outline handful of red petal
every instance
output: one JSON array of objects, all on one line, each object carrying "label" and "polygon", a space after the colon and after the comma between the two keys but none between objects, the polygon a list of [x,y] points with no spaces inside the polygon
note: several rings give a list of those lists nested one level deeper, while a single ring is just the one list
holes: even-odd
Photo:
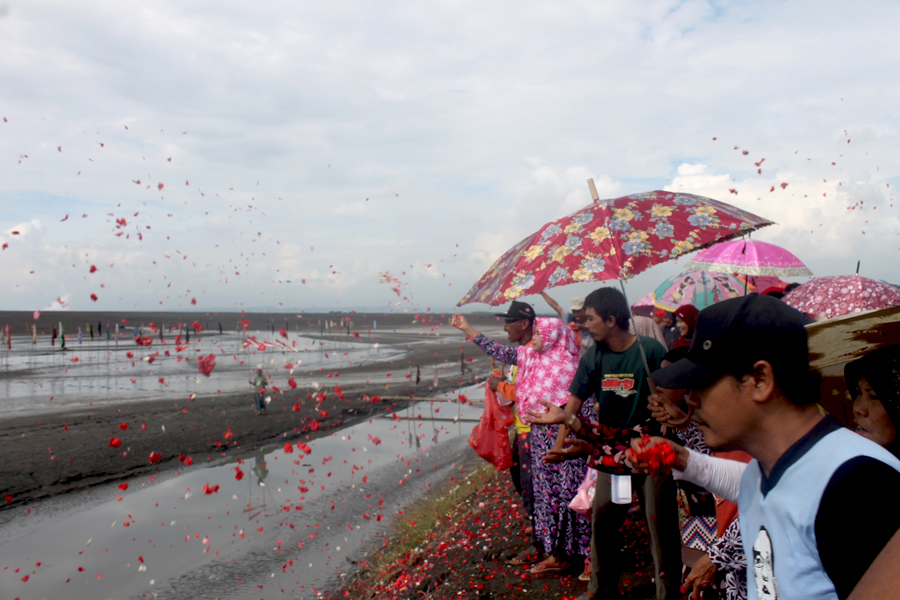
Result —
[{"label": "handful of red petal", "polygon": [[629,459],[633,463],[640,463],[648,465],[646,470],[650,476],[657,475],[662,471],[670,469],[678,464],[677,458],[671,446],[665,442],[652,442],[649,435],[642,435],[639,444],[640,450],[636,452],[632,449],[628,450]]},{"label": "handful of red petal", "polygon": [[198,368],[199,372],[203,374],[208,378],[216,365],[216,359],[215,355],[211,353],[205,357],[198,358]]}]

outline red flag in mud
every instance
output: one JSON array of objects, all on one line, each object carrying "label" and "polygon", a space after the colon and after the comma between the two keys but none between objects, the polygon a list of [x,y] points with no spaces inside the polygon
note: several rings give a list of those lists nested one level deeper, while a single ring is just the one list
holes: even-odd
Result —
[{"label": "red flag in mud", "polygon": [[123,443],[121,439],[115,437],[111,437],[109,444],[110,447],[112,447],[116,448],[120,447]]},{"label": "red flag in mud", "polygon": [[162,455],[159,454],[155,452],[151,452],[149,456],[149,460],[151,464],[155,464],[159,462],[162,458]]},{"label": "red flag in mud", "polygon": [[205,483],[202,490],[204,494],[210,494],[218,492],[220,486],[219,485],[215,485],[211,486],[207,483]]}]

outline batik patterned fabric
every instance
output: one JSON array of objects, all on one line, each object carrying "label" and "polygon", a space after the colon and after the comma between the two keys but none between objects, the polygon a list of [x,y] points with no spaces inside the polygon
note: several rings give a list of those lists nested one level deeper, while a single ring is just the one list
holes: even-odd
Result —
[{"label": "batik patterned fabric", "polygon": [[606,426],[584,416],[580,416],[581,423],[578,436],[592,443],[592,451],[588,458],[588,464],[590,468],[616,475],[630,475],[633,471],[632,466],[626,459],[626,451],[630,448],[631,440],[642,435],[658,434],[651,427],[649,422],[640,423],[629,429],[622,429]]},{"label": "batik patterned fabric", "polygon": [[[532,478],[534,494],[534,532],[547,554],[559,557],[586,556],[590,551],[591,520],[576,513],[568,507],[569,502],[573,499],[585,477],[587,469],[587,461],[583,458],[552,464],[543,463],[542,459],[554,445],[560,425],[532,425],[531,427],[532,451]],[[581,415],[590,418],[595,415],[591,403],[585,402],[582,407]]]},{"label": "batik patterned fabric", "polygon": [[[746,600],[747,596],[746,561],[743,549],[739,518],[735,518],[728,526],[722,536],[718,537],[709,547],[707,551],[711,561],[724,579],[724,584],[727,600]],[[704,441],[702,433],[693,421],[685,429],[677,430],[678,437],[684,441],[687,448],[708,455],[714,455]]]},{"label": "batik patterned fabric", "polygon": [[740,532],[739,520],[735,519],[729,525],[724,533],[709,547],[708,554],[710,559],[720,573],[724,574],[724,581],[727,600],[747,600],[746,560],[743,549],[742,538]]},{"label": "batik patterned fabric", "polygon": [[772,222],[722,202],[696,195],[663,191],[652,191],[594,203],[575,213],[547,224],[503,254],[474,285],[458,305],[475,302],[498,305],[557,286],[580,282],[630,278],[654,265],[768,225]]},{"label": "batik patterned fabric", "polygon": [[541,352],[536,352],[533,346],[522,346],[517,349],[518,353],[516,383],[516,407],[519,415],[527,415],[529,411],[536,413],[545,413],[546,409],[541,402],[542,398],[557,406],[565,406],[570,396],[568,389],[578,365],[578,350],[573,332],[561,320],[553,318],[536,318],[534,327],[542,342]]},{"label": "batik patterned fabric", "polygon": [[518,361],[518,357],[517,348],[512,346],[502,344],[479,333],[472,341],[481,348],[484,352],[502,363],[510,365],[517,365]]}]

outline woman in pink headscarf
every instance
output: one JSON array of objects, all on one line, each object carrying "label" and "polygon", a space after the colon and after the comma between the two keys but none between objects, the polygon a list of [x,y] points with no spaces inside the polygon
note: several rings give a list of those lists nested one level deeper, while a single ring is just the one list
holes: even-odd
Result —
[{"label": "woman in pink headscarf", "polygon": [[[531,428],[534,501],[534,533],[549,558],[535,565],[530,572],[536,575],[560,573],[568,569],[570,564],[589,553],[591,533],[590,520],[576,513],[567,507],[584,479],[587,469],[586,458],[549,464],[542,460],[553,446],[557,436],[559,425],[532,424]],[[533,344],[517,348],[516,408],[519,414],[547,411],[541,403],[542,398],[559,407],[565,406],[569,398],[569,387],[578,365],[578,351],[573,332],[557,318],[536,318],[535,322]],[[582,415],[589,417],[593,411],[593,403],[584,402]]]}]

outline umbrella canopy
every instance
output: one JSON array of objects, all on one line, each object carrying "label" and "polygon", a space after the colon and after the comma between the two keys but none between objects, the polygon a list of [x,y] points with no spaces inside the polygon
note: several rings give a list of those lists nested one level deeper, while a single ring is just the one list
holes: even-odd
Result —
[{"label": "umbrella canopy", "polygon": [[784,248],[764,242],[748,240],[734,240],[721,243],[700,251],[685,267],[723,273],[736,273],[763,276],[811,276],[812,272],[795,256]]},{"label": "umbrella canopy", "polygon": [[549,288],[579,282],[630,278],[654,265],[768,225],[774,222],[718,201],[695,195],[662,191],[652,191],[594,203],[575,213],[547,224],[503,254],[474,285],[458,305],[476,302],[499,305],[525,295],[532,295]]},{"label": "umbrella canopy", "polygon": [[[691,270],[680,274],[665,281],[652,292],[654,306],[672,312],[680,306],[690,304],[701,310],[720,301],[745,295],[745,280],[729,273],[715,273],[702,270]],[[754,291],[754,286],[749,286],[749,291]]]},{"label": "umbrella canopy", "polygon": [[810,366],[821,373],[823,380],[820,390],[820,404],[847,427],[853,422],[852,406],[845,383],[843,374],[845,365],[880,347],[893,344],[900,344],[900,306],[880,310],[847,315],[807,325]]},{"label": "umbrella canopy", "polygon": [[900,305],[900,290],[888,284],[855,275],[848,276],[832,276],[815,278],[791,291],[782,299],[785,303],[814,318],[831,318],[847,314],[879,309]]},{"label": "umbrella canopy", "polygon": [[[758,276],[760,277],[736,275],[735,277],[740,283],[741,296],[745,289],[749,292],[756,292],[761,293],[765,290],[773,288],[778,288],[782,291],[787,284],[776,277]],[[658,302],[654,292],[650,292],[644,296],[632,305],[632,309],[633,313],[638,315],[649,316],[657,309],[670,310],[665,305],[657,306]],[[719,275],[718,273],[706,273],[710,277],[715,277]],[[692,303],[688,298],[680,304]],[[719,299],[725,299],[730,296],[726,295]],[[671,282],[677,278],[671,278],[667,281]],[[678,277],[684,276],[683,273]],[[733,289],[733,282],[731,286]]]}]

